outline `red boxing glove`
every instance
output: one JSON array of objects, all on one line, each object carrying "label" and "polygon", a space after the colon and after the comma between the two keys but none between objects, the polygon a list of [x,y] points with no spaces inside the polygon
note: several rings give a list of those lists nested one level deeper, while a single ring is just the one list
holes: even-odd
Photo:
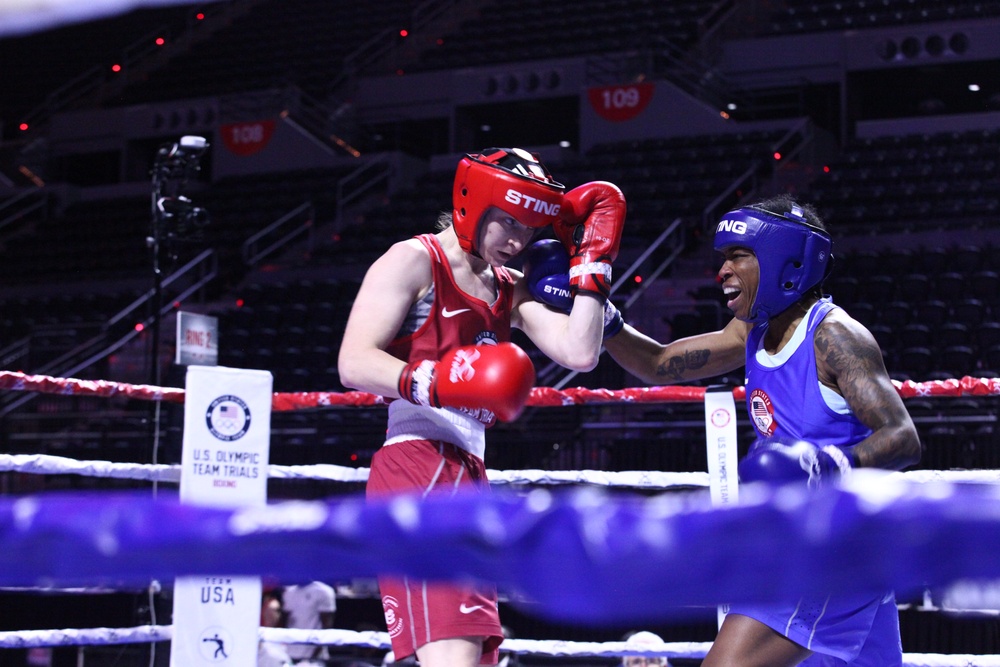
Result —
[{"label": "red boxing glove", "polygon": [[609,297],[612,279],[611,263],[617,258],[627,207],[624,196],[618,187],[608,182],[596,181],[581,185],[565,194],[559,218],[553,225],[554,231],[570,255],[570,286],[574,291],[581,290],[595,293],[604,298]]},{"label": "red boxing glove", "polygon": [[531,360],[521,348],[511,343],[500,343],[496,345],[464,346],[451,350],[437,362],[427,360],[409,363],[403,370],[398,381],[399,396],[418,405],[490,410],[502,421],[512,421],[520,415],[534,385],[535,373]]}]

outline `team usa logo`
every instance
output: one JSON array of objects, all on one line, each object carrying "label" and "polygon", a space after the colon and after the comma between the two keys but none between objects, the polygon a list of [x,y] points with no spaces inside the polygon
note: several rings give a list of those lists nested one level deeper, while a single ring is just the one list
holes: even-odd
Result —
[{"label": "team usa logo", "polygon": [[398,600],[392,596],[383,596],[383,609],[388,633],[390,637],[396,637],[403,631],[403,625],[402,615],[400,612]]},{"label": "team usa logo", "polygon": [[769,437],[773,435],[778,425],[774,416],[774,408],[768,395],[763,391],[759,389],[755,389],[750,395],[749,399],[750,415],[756,429],[764,436]]},{"label": "team usa logo", "polygon": [[223,395],[212,401],[206,412],[206,423],[211,434],[219,440],[230,442],[241,438],[248,432],[251,422],[251,414],[249,408],[245,402],[237,396],[229,395]]},{"label": "team usa logo", "polygon": [[722,408],[714,410],[711,416],[711,423],[717,428],[724,428],[731,422],[731,415],[730,411]]}]

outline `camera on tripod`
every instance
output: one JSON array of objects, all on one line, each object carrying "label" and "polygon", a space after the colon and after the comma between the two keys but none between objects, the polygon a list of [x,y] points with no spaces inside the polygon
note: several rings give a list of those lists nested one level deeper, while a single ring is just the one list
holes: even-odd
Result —
[{"label": "camera on tripod", "polygon": [[195,205],[189,197],[184,194],[188,182],[200,169],[200,162],[210,145],[203,136],[182,136],[179,141],[162,145],[156,154],[152,171],[153,183],[153,227],[149,242],[151,246],[157,245],[161,239],[170,241],[193,240],[209,222],[208,211]]},{"label": "camera on tripod", "polygon": [[169,178],[186,180],[195,175],[200,169],[200,160],[206,152],[209,145],[204,137],[189,135],[181,137],[178,142],[162,145],[158,150],[154,163],[153,173],[155,181],[157,177],[164,179]]}]

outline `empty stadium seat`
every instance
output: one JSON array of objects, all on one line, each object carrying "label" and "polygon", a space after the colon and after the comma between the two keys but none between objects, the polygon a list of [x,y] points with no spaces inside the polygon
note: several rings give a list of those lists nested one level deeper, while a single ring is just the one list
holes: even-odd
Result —
[{"label": "empty stadium seat", "polygon": [[962,323],[970,327],[975,327],[984,321],[988,310],[982,300],[971,298],[959,299],[951,308],[951,314],[955,321]]},{"label": "empty stadium seat", "polygon": [[954,377],[959,378],[974,374],[978,364],[978,358],[972,347],[964,345],[953,345],[944,347],[939,357],[938,370],[946,371],[953,374]]}]

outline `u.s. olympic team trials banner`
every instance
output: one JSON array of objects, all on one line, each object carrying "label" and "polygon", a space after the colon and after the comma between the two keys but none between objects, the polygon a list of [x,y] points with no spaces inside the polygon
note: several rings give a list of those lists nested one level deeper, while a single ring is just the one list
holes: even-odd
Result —
[{"label": "u.s. olympic team trials banner", "polygon": [[[713,505],[720,506],[738,503],[738,476],[737,417],[734,397],[731,387],[714,385],[707,388],[705,395],[706,440],[710,494]],[[729,604],[723,604],[718,607],[718,623],[720,627],[729,610]]]},{"label": "u.s. olympic team trials banner", "polygon": [[[269,453],[270,419],[273,381],[270,372],[210,366],[190,366],[187,371],[180,499],[185,504],[229,509],[266,506]],[[237,577],[220,573],[175,579],[173,622],[174,632],[171,648],[171,667],[195,667],[213,665],[232,667],[256,667],[261,596],[260,577]]]}]

